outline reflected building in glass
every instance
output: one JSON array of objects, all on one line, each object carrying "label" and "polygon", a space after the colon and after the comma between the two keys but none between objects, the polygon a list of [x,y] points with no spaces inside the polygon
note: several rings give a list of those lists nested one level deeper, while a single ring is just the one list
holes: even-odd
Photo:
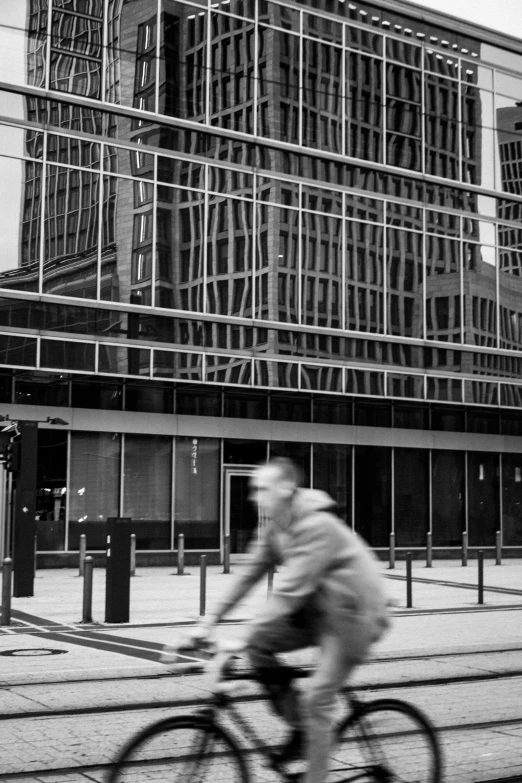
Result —
[{"label": "reflected building in glass", "polygon": [[506,552],[522,552],[522,290],[522,45],[520,41],[400,0],[367,2],[254,0],[21,0],[0,7],[0,38],[5,56],[0,64],[0,220],[4,242],[0,257],[0,392],[3,416],[43,420],[54,414],[70,422],[64,435],[40,428],[37,488],[38,547],[42,564],[68,563],[84,531],[90,550],[104,549],[106,517],[131,516],[141,562],[168,563],[181,532],[188,552],[207,552],[218,561],[228,534],[233,554],[241,554],[256,531],[256,514],[247,501],[248,478],[257,462],[283,453],[299,463],[309,484],[332,493],[342,517],[385,556],[392,531],[399,549],[423,548],[431,531],[435,554],[458,554],[464,530],[471,546],[490,547],[501,529]]}]

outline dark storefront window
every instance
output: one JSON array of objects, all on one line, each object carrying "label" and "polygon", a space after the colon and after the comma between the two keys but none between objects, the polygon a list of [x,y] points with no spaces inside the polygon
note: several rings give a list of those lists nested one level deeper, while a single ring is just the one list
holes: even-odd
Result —
[{"label": "dark storefront window", "polygon": [[72,383],[72,407],[77,408],[85,408],[109,410],[122,410],[122,392],[123,386],[122,382],[113,383],[106,381],[109,379],[98,379],[94,378],[84,379],[77,379],[73,376]]},{"label": "dark storefront window", "polygon": [[107,433],[73,432],[71,441],[69,522],[69,550],[78,549],[80,534],[85,533],[88,549],[106,549],[106,517],[118,516],[119,505],[120,452],[121,436],[115,433]]},{"label": "dark storefront window", "polygon": [[433,450],[432,455],[432,522],[433,546],[459,546],[462,541],[462,535],[465,525],[465,458],[463,452],[453,451]]},{"label": "dark storefront window", "polygon": [[67,438],[67,431],[55,429],[51,430],[39,429],[38,437],[37,474],[36,497],[36,517],[37,547],[38,551],[63,551],[65,547],[65,514],[66,492]]},{"label": "dark storefront window", "polygon": [[313,445],[313,487],[326,491],[337,503],[336,513],[351,526],[352,522],[352,446],[341,444],[317,444]]},{"label": "dark storefront window", "polygon": [[431,429],[436,430],[454,432],[465,432],[465,410],[445,407],[433,407],[431,411]]},{"label": "dark storefront window", "polygon": [[153,384],[148,382],[133,384],[127,384],[125,390],[125,409],[131,411],[161,413],[172,413],[173,409],[173,389],[171,385],[165,384]]},{"label": "dark storefront window", "polygon": [[419,546],[425,546],[429,522],[429,502],[428,495],[429,479],[429,451],[425,449],[408,449],[396,448],[394,452],[394,485],[396,546],[400,547]]},{"label": "dark storefront window", "polygon": [[256,465],[266,461],[267,455],[267,443],[263,441],[244,439],[225,439],[223,442],[223,464],[233,464]]},{"label": "dark storefront window", "polygon": [[132,518],[132,532],[136,534],[136,549],[151,549],[155,550],[171,548],[171,527],[172,441],[171,437],[156,435],[125,435],[123,479],[123,516]]},{"label": "dark storefront window", "polygon": [[69,403],[69,383],[67,377],[34,371],[15,375],[15,403],[23,404],[68,407]]},{"label": "dark storefront window", "polygon": [[391,404],[375,403],[362,399],[356,399],[354,407],[354,425],[377,427],[391,427]]},{"label": "dark storefront window", "polygon": [[503,454],[502,459],[502,542],[504,546],[522,546],[522,454]]},{"label": "dark storefront window", "polygon": [[352,425],[352,403],[351,399],[333,396],[326,397],[313,397],[313,423]]},{"label": "dark storefront window", "polygon": [[395,404],[393,407],[393,426],[397,428],[420,429],[429,429],[429,411],[425,406],[419,405],[409,405]]},{"label": "dark storefront window", "polygon": [[387,547],[389,543],[389,534],[391,530],[391,449],[384,447],[354,446],[354,493],[355,513],[354,528],[372,547]]},{"label": "dark storefront window", "polygon": [[224,389],[224,417],[256,419],[266,420],[268,407],[268,399],[266,394],[257,394],[250,392],[243,393],[232,389]]},{"label": "dark storefront window", "polygon": [[175,547],[177,547],[177,536],[183,532],[185,539],[185,547],[189,549],[218,549],[220,544],[219,488],[220,484],[220,440],[211,438],[178,437],[176,441],[175,476],[175,516]]},{"label": "dark storefront window", "polygon": [[495,533],[500,527],[499,502],[499,454],[468,452],[468,538],[470,546],[490,546],[495,544]]},{"label": "dark storefront window", "polygon": [[270,397],[270,419],[281,421],[294,421],[309,422],[311,419],[311,401],[309,396],[301,394],[292,395],[272,393]]},{"label": "dark storefront window", "polygon": [[180,414],[202,416],[221,416],[222,408],[222,395],[219,390],[213,391],[207,391],[194,387],[179,387],[176,393],[176,413]]}]

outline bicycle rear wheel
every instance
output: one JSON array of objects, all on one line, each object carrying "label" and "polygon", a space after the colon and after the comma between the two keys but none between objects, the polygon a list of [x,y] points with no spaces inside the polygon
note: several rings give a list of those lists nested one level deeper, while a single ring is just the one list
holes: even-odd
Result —
[{"label": "bicycle rear wheel", "polygon": [[370,780],[379,783],[440,783],[442,772],[441,754],[435,729],[421,711],[406,702],[389,699],[381,699],[361,705],[361,709],[355,717],[349,717],[340,727],[338,744],[333,753],[332,769],[328,781]]},{"label": "bicycle rear wheel", "polygon": [[156,783],[241,783],[249,783],[249,773],[241,750],[230,734],[220,727],[196,716],[168,718],[150,725],[136,735],[125,745],[116,758],[108,778],[108,783],[140,783],[147,780]]}]

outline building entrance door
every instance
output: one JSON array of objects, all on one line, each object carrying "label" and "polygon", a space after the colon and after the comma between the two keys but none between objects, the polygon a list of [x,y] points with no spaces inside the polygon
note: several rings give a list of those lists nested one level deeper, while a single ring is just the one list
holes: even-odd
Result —
[{"label": "building entrance door", "polygon": [[254,469],[242,467],[236,468],[226,468],[224,479],[224,535],[230,535],[230,549],[231,559],[237,562],[241,560],[251,540],[258,536],[258,513],[248,498],[249,490],[249,479]]}]

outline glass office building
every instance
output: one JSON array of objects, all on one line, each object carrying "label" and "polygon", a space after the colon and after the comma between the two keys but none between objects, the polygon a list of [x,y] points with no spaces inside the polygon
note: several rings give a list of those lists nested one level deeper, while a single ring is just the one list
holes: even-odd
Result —
[{"label": "glass office building", "polygon": [[289,455],[302,466],[308,484],[332,493],[345,520],[383,553],[393,531],[398,548],[423,547],[431,530],[435,554],[457,552],[465,530],[471,546],[491,547],[500,529],[504,548],[520,555],[522,547],[522,41],[397,0],[307,0],[303,2],[259,0],[1,0],[0,11],[0,414],[23,420],[61,416],[67,427],[39,427],[37,498],[38,549],[44,564],[70,563],[83,532],[91,551],[105,547],[105,518],[131,516],[142,562],[168,563],[183,532],[187,549],[220,558],[228,534],[233,555],[242,553],[257,521],[246,497],[251,467],[271,455]]}]

